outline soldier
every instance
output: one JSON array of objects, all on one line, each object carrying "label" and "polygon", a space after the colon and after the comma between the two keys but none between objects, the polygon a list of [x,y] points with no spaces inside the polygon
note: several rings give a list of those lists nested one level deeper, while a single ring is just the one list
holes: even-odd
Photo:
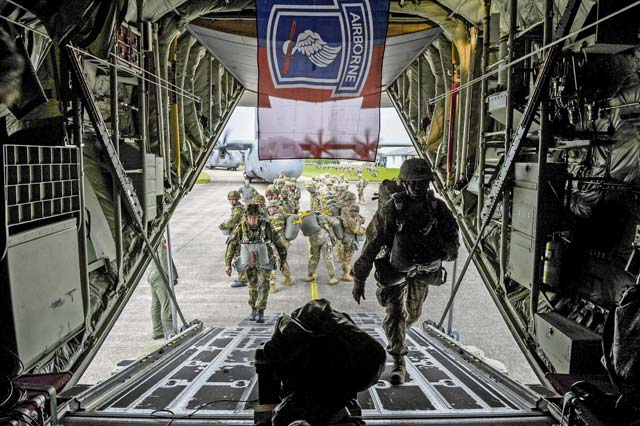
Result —
[{"label": "soldier", "polygon": [[[286,225],[287,217],[288,216],[280,212],[280,208],[277,201],[273,200],[267,204],[267,211],[269,215],[269,221],[274,231],[280,235],[283,242],[288,250],[290,243],[284,236]],[[276,259],[281,268],[284,278],[281,284],[289,286],[292,285],[292,281],[288,263],[282,264],[276,251]],[[270,277],[270,292],[274,293],[277,292],[276,285],[276,272],[272,270]]]},{"label": "soldier", "polygon": [[286,179],[286,175],[284,171],[282,170],[278,173],[277,178],[280,179]]},{"label": "soldier", "polygon": [[268,214],[266,210],[266,200],[264,196],[258,192],[255,192],[251,199],[251,204],[255,204],[258,205],[260,211],[266,219],[267,217],[268,219]]},{"label": "soldier", "polygon": [[[405,342],[406,330],[421,316],[423,304],[427,297],[429,285],[440,285],[442,281],[442,262],[456,259],[459,246],[457,225],[452,214],[443,201],[436,198],[428,188],[432,175],[431,167],[424,159],[407,159],[401,166],[398,179],[404,191],[393,194],[377,213],[377,232],[371,232],[372,238],[367,240],[361,254],[354,264],[354,285],[352,294],[358,304],[365,296],[365,283],[375,260],[376,266],[375,276],[378,288],[376,294],[378,301],[385,309],[386,315],[383,325],[388,341],[387,351],[393,357],[394,365],[390,377],[391,384],[396,385],[404,382],[406,372],[404,356],[409,352]],[[378,256],[384,250],[385,256]]]},{"label": "soldier", "polygon": [[364,190],[369,182],[368,180],[363,177],[362,172],[358,172],[358,178],[359,178],[356,185],[357,189],[358,197],[358,203],[362,205],[365,205]]},{"label": "soldier", "polygon": [[290,194],[289,190],[285,188],[281,191],[280,196],[279,204],[283,213],[288,215],[295,213],[295,207],[293,202],[290,198]]},{"label": "soldier", "polygon": [[312,184],[307,187],[307,188],[310,194],[310,210],[314,212],[318,212],[322,211],[322,201],[320,193],[317,191],[317,187]]},{"label": "soldier", "polygon": [[364,229],[361,227],[365,222],[365,218],[359,214],[360,210],[359,206],[354,203],[355,199],[355,194],[354,197],[349,199],[351,203],[342,208],[340,219],[342,223],[344,231],[344,237],[338,244],[342,247],[338,255],[342,265],[342,281],[353,282],[353,277],[351,274],[351,266],[353,255],[358,249],[356,235],[363,234]]},{"label": "soldier", "polygon": [[[315,215],[315,221],[310,221],[312,224],[308,237],[309,253],[308,270],[308,274],[305,280],[310,282],[316,279],[316,272],[320,257],[322,254],[329,276],[329,284],[334,285],[338,283],[335,273],[335,267],[333,261],[332,251],[335,240],[330,219],[326,215],[311,212],[310,215]],[[304,232],[305,223],[303,218],[303,233],[308,234]]]},{"label": "soldier", "polygon": [[243,186],[239,188],[238,192],[239,191],[242,197],[242,201],[246,204],[249,204],[254,194],[258,192],[254,187],[250,185],[250,183],[249,179],[245,178]]},{"label": "soldier", "polygon": [[270,185],[271,188],[268,187],[266,191],[265,190],[266,203],[268,203],[271,201],[277,201],[278,197],[278,195],[272,186],[274,185]]},{"label": "soldier", "polygon": [[325,209],[328,208],[328,204],[332,203],[333,199],[335,198],[334,185],[332,181],[330,180],[325,180],[325,189],[323,193],[323,205]]},{"label": "soldier", "polygon": [[300,205],[301,192],[297,185],[296,178],[293,177],[289,179],[289,183],[288,187],[290,195],[294,210],[294,214],[298,212]]},{"label": "soldier", "polygon": [[[168,337],[173,331],[173,323],[171,301],[167,288],[154,262],[151,262],[147,279],[152,291],[151,292],[152,299],[151,306],[152,330],[152,339],[158,339]],[[166,240],[163,239],[161,244],[157,250],[157,254],[163,266],[163,272],[168,276],[166,267],[168,263],[167,248]],[[172,259],[172,273],[174,286],[178,284],[178,274]]]},{"label": "soldier", "polygon": [[246,208],[246,213],[239,225],[235,227],[229,238],[225,255],[225,272],[229,277],[232,272],[232,264],[236,251],[241,251],[238,264],[239,268],[246,271],[249,290],[249,304],[252,310],[250,320],[260,323],[264,323],[264,311],[266,307],[269,291],[269,279],[270,273],[275,267],[272,244],[276,249],[281,261],[280,269],[283,271],[287,255],[287,249],[279,234],[273,230],[269,221],[263,218],[258,206],[252,203]]},{"label": "soldier", "polygon": [[[240,201],[241,195],[239,191],[230,191],[228,194],[228,200],[231,207],[231,215],[226,221],[219,225],[219,229],[222,230],[224,235],[229,235],[233,229],[242,219],[244,212],[244,208]],[[233,281],[231,285],[233,288],[246,286],[246,278],[243,273],[238,272],[238,278]]]},{"label": "soldier", "polygon": [[284,188],[285,190],[285,179],[275,179],[274,182],[276,189],[281,193]]}]

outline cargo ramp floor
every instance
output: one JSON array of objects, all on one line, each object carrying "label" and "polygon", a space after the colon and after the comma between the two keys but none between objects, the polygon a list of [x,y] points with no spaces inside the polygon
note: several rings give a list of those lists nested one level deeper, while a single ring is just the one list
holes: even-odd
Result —
[{"label": "cargo ramp floor", "polygon": [[[213,425],[252,425],[254,420],[254,409],[258,403],[257,377],[254,366],[254,351],[271,337],[276,316],[269,316],[263,325],[244,320],[235,328],[210,328],[197,324],[170,341],[165,346],[134,362],[107,380],[70,397],[62,423],[66,425],[166,425],[206,424]],[[407,337],[409,348],[406,383],[401,386],[391,386],[388,379],[392,363],[390,358],[378,384],[357,395],[365,420],[370,425],[475,424],[507,425],[548,425],[554,422],[538,408],[543,406],[541,397],[528,388],[508,378],[465,351],[454,342],[427,325],[412,328]],[[355,322],[382,344],[387,344],[378,314],[357,313],[352,316]]]}]

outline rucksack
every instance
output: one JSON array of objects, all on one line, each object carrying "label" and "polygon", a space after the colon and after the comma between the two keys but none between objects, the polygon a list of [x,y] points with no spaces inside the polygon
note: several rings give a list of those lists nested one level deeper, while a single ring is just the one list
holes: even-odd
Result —
[{"label": "rucksack", "polygon": [[603,334],[602,345],[605,364],[611,380],[618,388],[621,393],[636,392],[640,391],[640,285],[634,285],[626,290],[607,317]]}]

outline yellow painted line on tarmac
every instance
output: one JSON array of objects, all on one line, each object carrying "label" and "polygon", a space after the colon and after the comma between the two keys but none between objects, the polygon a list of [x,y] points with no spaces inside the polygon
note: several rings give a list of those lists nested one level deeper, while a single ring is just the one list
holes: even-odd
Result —
[{"label": "yellow painted line on tarmac", "polygon": [[311,300],[316,300],[319,298],[318,295],[318,291],[317,280],[315,279],[313,279],[310,284],[311,292]]}]

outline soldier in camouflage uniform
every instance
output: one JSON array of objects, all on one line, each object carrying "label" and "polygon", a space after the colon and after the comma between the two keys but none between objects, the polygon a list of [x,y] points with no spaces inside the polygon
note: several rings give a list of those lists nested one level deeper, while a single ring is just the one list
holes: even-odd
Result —
[{"label": "soldier in camouflage uniform", "polygon": [[278,194],[272,189],[267,189],[265,192],[265,204],[268,206],[271,201],[276,201],[274,202],[278,203]]},{"label": "soldier in camouflage uniform", "polygon": [[310,210],[313,212],[320,212],[323,208],[321,194],[317,191],[317,187],[312,184],[307,187],[310,195]]},{"label": "soldier in camouflage uniform", "polygon": [[340,218],[344,229],[344,237],[340,243],[342,247],[340,259],[342,266],[342,281],[353,282],[353,277],[351,274],[353,254],[357,251],[358,243],[356,239],[356,235],[362,235],[364,232],[363,226],[365,222],[365,218],[360,215],[360,207],[356,204],[352,204],[343,208]]},{"label": "soldier in camouflage uniform", "polygon": [[[241,195],[239,191],[230,191],[228,194],[228,200],[231,207],[231,213],[229,219],[219,225],[219,229],[222,230],[225,235],[229,235],[233,229],[241,220],[244,214],[244,208],[240,201]],[[231,287],[243,287],[247,285],[245,274],[238,272],[238,278],[232,282]]]},{"label": "soldier in camouflage uniform", "polygon": [[[290,242],[285,237],[285,232],[287,217],[288,216],[280,212],[280,207],[277,201],[273,200],[267,204],[267,209],[269,216],[269,221],[274,231],[278,233],[286,247],[288,249]],[[276,259],[281,268],[284,278],[281,284],[289,286],[292,285],[292,281],[289,267],[286,261],[283,265],[276,251]],[[277,292],[276,285],[276,272],[272,270],[270,277],[270,291],[273,293]]]},{"label": "soldier in camouflage uniform", "polygon": [[[355,203],[356,198],[355,194],[349,191],[345,191],[339,199],[335,199],[333,203],[329,204],[328,209],[330,214],[341,220],[341,218],[348,216],[348,207]],[[336,246],[336,252],[337,256],[341,263],[343,258],[343,245],[341,240],[338,240]]]},{"label": "soldier in camouflage uniform", "polygon": [[[164,337],[168,337],[173,330],[173,324],[171,300],[167,289],[158,270],[155,265],[155,262],[151,262],[149,266],[149,272],[147,280],[150,285],[152,298],[151,307],[152,329],[152,339],[160,339]],[[163,272],[168,276],[166,265],[168,264],[167,245],[164,239],[157,250],[157,254],[163,267]],[[174,286],[178,284],[178,274],[172,259],[172,273]]]},{"label": "soldier in camouflage uniform", "polygon": [[295,178],[290,178],[288,183],[288,187],[290,195],[291,200],[293,205],[294,213],[297,213],[300,207],[301,191],[298,187],[297,183]]},{"label": "soldier in camouflage uniform", "polygon": [[281,193],[284,188],[285,190],[285,179],[275,179],[274,182],[275,187],[279,194],[280,193]]},{"label": "soldier in camouflage uniform", "polygon": [[316,214],[318,222],[320,226],[313,234],[308,237],[309,252],[308,271],[308,276],[304,279],[308,282],[315,280],[317,268],[321,254],[323,258],[329,275],[329,284],[334,285],[338,283],[335,273],[335,267],[333,261],[332,251],[335,238],[333,234],[332,225],[330,218],[323,214],[319,214],[311,212],[311,214]]},{"label": "soldier in camouflage uniform", "polygon": [[361,172],[357,174],[359,178],[356,185],[357,189],[358,197],[358,203],[362,205],[366,204],[365,203],[364,192],[365,187],[368,185],[369,181],[363,177],[362,173]]},{"label": "soldier in camouflage uniform", "polygon": [[[225,272],[229,277],[232,272],[232,262],[237,251],[241,249],[241,245],[252,243],[267,244],[270,256],[273,250],[271,244],[275,247],[281,261],[280,269],[283,270],[287,256],[287,249],[279,233],[275,232],[268,221],[262,215],[257,205],[251,204],[247,208],[246,213],[239,225],[235,227],[229,238],[225,255]],[[269,291],[269,278],[271,270],[256,266],[251,266],[246,269],[249,291],[249,304],[252,309],[250,319],[260,323],[264,322],[264,311],[266,307]]]},{"label": "soldier in camouflage uniform", "polygon": [[287,215],[295,213],[295,209],[294,204],[291,198],[290,199],[290,194],[289,190],[285,188],[281,191],[280,196],[279,204],[283,213]]},{"label": "soldier in camouflage uniform", "polygon": [[266,201],[265,197],[261,194],[257,192],[252,196],[251,203],[254,204],[258,205],[260,211],[264,217],[268,219],[268,214],[266,210]]},{"label": "soldier in camouflage uniform", "polygon": [[404,382],[406,372],[404,356],[409,352],[405,342],[406,330],[420,317],[429,286],[442,284],[442,262],[456,259],[459,246],[458,227],[452,214],[443,201],[436,198],[428,188],[432,175],[431,168],[424,159],[405,160],[400,169],[399,178],[403,191],[395,193],[377,212],[377,220],[368,226],[378,226],[373,233],[366,232],[373,237],[368,239],[353,267],[354,277],[353,297],[358,303],[365,297],[365,282],[376,260],[377,301],[385,308],[386,315],[383,325],[388,341],[387,351],[394,358],[394,366],[390,378],[392,384],[397,385]]}]

